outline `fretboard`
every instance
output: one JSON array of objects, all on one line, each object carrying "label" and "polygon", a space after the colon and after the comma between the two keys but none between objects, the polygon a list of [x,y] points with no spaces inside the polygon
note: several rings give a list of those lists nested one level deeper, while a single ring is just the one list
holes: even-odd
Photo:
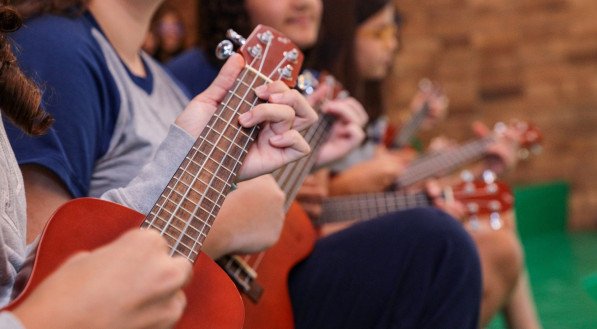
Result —
[{"label": "fretboard", "polygon": [[430,109],[429,105],[427,101],[425,101],[422,106],[411,118],[409,122],[400,128],[400,132],[393,142],[392,147],[397,148],[401,148],[407,146],[411,141],[413,137],[419,129],[424,120],[428,114]]},{"label": "fretboard", "polygon": [[230,192],[248,150],[258,133],[258,127],[246,128],[239,125],[238,116],[263,101],[256,97],[253,88],[264,83],[266,79],[259,75],[253,70],[246,68],[241,73],[235,84],[216,111],[145,219],[142,227],[158,230],[166,239],[171,249],[171,255],[179,254],[194,262],[198,256],[204,241],[226,196]]},{"label": "fretboard", "polygon": [[324,200],[322,207],[322,214],[315,222],[316,225],[322,225],[328,223],[338,222],[350,220],[356,220],[361,221],[371,219],[390,212],[422,206],[429,206],[431,203],[427,195],[422,192],[414,194],[408,194],[401,191],[395,192],[373,193],[345,196],[331,197]]},{"label": "fretboard", "polygon": [[320,148],[328,137],[331,131],[331,127],[335,118],[330,115],[321,115],[318,121],[305,132],[304,136],[305,140],[309,143],[311,150],[310,154],[294,162],[288,164],[274,172],[273,174],[277,182],[286,195],[285,208],[287,212],[306,177],[312,170],[315,164]]},{"label": "fretboard", "polygon": [[414,184],[423,180],[434,176],[446,174],[467,163],[477,160],[485,154],[488,145],[495,141],[493,135],[464,144],[456,149],[427,155],[414,161],[411,165],[407,167],[405,171],[396,182],[397,188],[403,188]]}]

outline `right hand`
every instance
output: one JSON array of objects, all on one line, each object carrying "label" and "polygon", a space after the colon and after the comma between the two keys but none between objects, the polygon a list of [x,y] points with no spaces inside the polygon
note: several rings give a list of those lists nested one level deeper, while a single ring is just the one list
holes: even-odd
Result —
[{"label": "right hand", "polygon": [[311,219],[314,220],[321,216],[323,200],[329,195],[329,169],[322,169],[306,177],[296,196],[296,200]]},{"label": "right hand", "polygon": [[249,253],[260,251],[272,246],[279,238],[285,218],[284,204],[285,200],[285,195],[271,175],[265,175],[240,183],[237,190],[230,193],[226,198],[203,246],[203,251],[212,258],[216,259],[226,254]]},{"label": "right hand", "polygon": [[186,258],[169,256],[166,240],[155,231],[135,229],[124,234],[113,242],[90,252],[81,252],[71,257],[33,291],[29,298],[13,311],[27,329],[46,328],[88,328],[101,329],[172,328],[182,315],[186,304],[186,298],[182,289],[190,280],[192,273],[192,266]]},{"label": "right hand", "polygon": [[396,151],[390,151],[380,145],[376,151],[374,157],[367,161],[362,162],[347,169],[333,178],[330,184],[330,195],[337,195],[367,193],[382,192],[392,185],[404,171],[408,164],[414,157],[414,151],[407,149]]}]

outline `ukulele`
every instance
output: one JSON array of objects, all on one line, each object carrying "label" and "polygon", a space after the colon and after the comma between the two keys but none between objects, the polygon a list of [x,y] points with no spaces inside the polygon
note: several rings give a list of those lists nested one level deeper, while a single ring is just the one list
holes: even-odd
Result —
[{"label": "ukulele", "polygon": [[66,259],[78,251],[91,250],[112,241],[125,231],[135,227],[158,230],[167,241],[172,255],[181,255],[194,264],[194,274],[191,282],[184,290],[187,297],[186,310],[176,328],[242,328],[244,316],[242,301],[235,286],[224,272],[207,256],[200,253],[202,245],[226,196],[231,190],[236,176],[252,142],[257,138],[259,127],[245,128],[238,123],[238,117],[263,101],[257,98],[253,91],[254,87],[279,79],[290,85],[295,83],[302,60],[302,53],[285,37],[273,29],[260,25],[253,32],[240,51],[247,64],[237,78],[236,82],[212,117],[147,216],[117,204],[97,199],[85,198],[71,201],[59,208],[49,221],[42,234],[31,277],[23,293],[7,306],[8,310],[15,308],[51,273]]},{"label": "ukulele", "polygon": [[502,123],[496,124],[493,134],[487,136],[464,144],[452,150],[442,151],[426,155],[414,161],[395,182],[394,189],[399,189],[410,186],[423,180],[434,176],[446,174],[463,165],[479,159],[486,154],[488,147],[497,140],[500,134],[504,134],[507,129],[513,129],[518,133],[519,139],[519,143],[523,149],[537,150],[542,138],[541,132],[534,126],[523,121],[517,121],[512,123],[509,127]]},{"label": "ukulele", "polygon": [[[324,202],[321,216],[313,223],[320,225],[351,220],[365,221],[390,212],[418,207],[433,206],[433,202],[425,192],[409,193],[403,191],[385,192],[361,194],[346,196],[329,197]],[[505,183],[496,180],[492,173],[485,172],[482,179],[472,180],[468,179],[452,187],[445,188],[442,197],[446,199],[452,199],[460,201],[465,205],[466,213],[474,229],[479,216],[490,215],[490,226],[495,230],[500,229],[502,225],[499,213],[512,209],[514,197],[510,189]]]},{"label": "ukulele", "polygon": [[[304,180],[314,167],[319,149],[329,136],[334,119],[331,115],[325,114],[302,135],[310,146],[312,151],[309,155],[286,165],[273,173],[277,182],[286,195],[284,207],[287,213],[279,241],[266,251],[248,255],[237,255],[221,257],[218,262],[226,271],[244,294],[245,306],[245,329],[258,329],[271,327],[275,323],[275,328],[294,328],[294,321],[288,287],[288,279],[290,271],[296,264],[308,256],[311,252],[315,243],[317,235],[309,217],[294,199]],[[318,80],[310,71],[305,71],[299,78],[299,88],[308,95],[314,91],[318,84],[325,83],[333,87],[322,102],[329,99],[334,99],[342,95],[342,87],[330,76],[321,73]],[[314,108],[318,109],[321,104],[317,104]]]},{"label": "ukulele", "polygon": [[424,95],[424,101],[414,109],[414,112],[406,124],[401,127],[398,134],[396,134],[396,128],[393,126],[388,127],[388,133],[384,138],[384,143],[388,148],[397,149],[408,146],[415,135],[421,127],[424,121],[429,115],[431,110],[430,103],[434,100],[445,98],[445,95],[439,85],[436,84],[427,79],[424,79],[419,82],[418,90]]}]

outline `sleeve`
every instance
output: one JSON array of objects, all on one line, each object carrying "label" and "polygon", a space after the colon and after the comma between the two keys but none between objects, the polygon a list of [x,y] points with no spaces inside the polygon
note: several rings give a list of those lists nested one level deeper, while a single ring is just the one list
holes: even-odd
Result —
[{"label": "sleeve", "polygon": [[5,311],[4,312],[0,312],[0,328],[5,329],[26,329],[22,324],[12,313]]},{"label": "sleeve", "polygon": [[173,124],[170,128],[167,137],[160,145],[152,161],[143,167],[140,173],[126,187],[109,190],[102,195],[101,198],[122,204],[128,207],[136,210],[143,214],[147,215],[191,148],[195,140],[181,128]]},{"label": "sleeve", "polygon": [[95,160],[107,151],[119,109],[118,90],[105,62],[99,46],[92,37],[89,31],[65,18],[47,21],[43,17],[31,22],[14,35],[18,60],[23,71],[41,87],[43,92],[42,105],[55,119],[54,125],[46,135],[39,137],[29,137],[5,121],[6,130],[20,165],[33,164],[42,166],[55,173],[74,197],[87,196]]}]

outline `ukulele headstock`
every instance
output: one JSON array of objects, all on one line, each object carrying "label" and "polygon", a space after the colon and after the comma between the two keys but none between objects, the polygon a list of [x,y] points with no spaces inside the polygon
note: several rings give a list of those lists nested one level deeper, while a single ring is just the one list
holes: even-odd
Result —
[{"label": "ukulele headstock", "polygon": [[489,172],[485,172],[482,179],[466,179],[462,183],[458,184],[452,188],[452,192],[455,199],[463,203],[467,212],[467,215],[471,216],[490,215],[494,213],[498,214],[509,210],[513,208],[514,198],[511,189],[504,183],[495,179],[495,175]]},{"label": "ukulele headstock", "polygon": [[516,137],[519,147],[518,157],[521,159],[525,159],[529,157],[531,153],[534,154],[538,154],[541,150],[541,144],[543,140],[543,136],[542,133],[537,126],[522,120],[513,120],[508,124],[500,122],[495,125],[494,130],[498,135],[504,135],[509,134]]},{"label": "ukulele headstock", "polygon": [[303,54],[295,44],[288,38],[273,28],[263,25],[258,25],[240,48],[239,53],[244,57],[247,66],[271,80],[280,80],[292,88],[296,83],[303,59]]},{"label": "ukulele headstock", "polygon": [[226,59],[234,53],[234,45],[240,46],[239,52],[245,60],[246,66],[258,74],[265,80],[281,80],[291,88],[296,84],[299,71],[300,71],[304,57],[302,53],[296,45],[288,38],[278,31],[270,27],[261,24],[256,27],[248,38],[244,38],[232,30],[228,30],[227,35],[228,40],[223,40],[216,49],[216,56],[220,59]]}]

